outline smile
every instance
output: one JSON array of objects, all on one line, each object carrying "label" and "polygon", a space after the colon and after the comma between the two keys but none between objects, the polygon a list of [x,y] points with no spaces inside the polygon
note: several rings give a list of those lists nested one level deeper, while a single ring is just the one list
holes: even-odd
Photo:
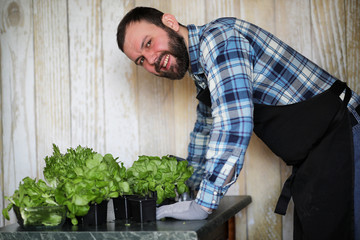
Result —
[{"label": "smile", "polygon": [[167,65],[170,57],[170,55],[167,55],[165,58],[164,62],[162,67],[165,68],[166,68]]}]

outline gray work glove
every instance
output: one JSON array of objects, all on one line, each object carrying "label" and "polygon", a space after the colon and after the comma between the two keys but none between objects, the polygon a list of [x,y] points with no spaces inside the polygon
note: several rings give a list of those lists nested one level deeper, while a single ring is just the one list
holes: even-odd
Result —
[{"label": "gray work glove", "polygon": [[159,220],[165,217],[169,217],[181,220],[201,220],[206,219],[211,212],[209,212],[209,213],[193,200],[191,201],[186,201],[178,202],[173,204],[161,206],[162,207],[157,208],[156,213],[156,219]]}]

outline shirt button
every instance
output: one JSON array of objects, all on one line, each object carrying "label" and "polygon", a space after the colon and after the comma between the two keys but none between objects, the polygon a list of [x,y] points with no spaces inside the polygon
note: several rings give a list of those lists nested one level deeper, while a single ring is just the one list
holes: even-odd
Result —
[{"label": "shirt button", "polygon": [[218,194],[215,190],[214,193],[214,195],[217,195]]},{"label": "shirt button", "polygon": [[217,202],[214,200],[211,202],[214,204]]}]

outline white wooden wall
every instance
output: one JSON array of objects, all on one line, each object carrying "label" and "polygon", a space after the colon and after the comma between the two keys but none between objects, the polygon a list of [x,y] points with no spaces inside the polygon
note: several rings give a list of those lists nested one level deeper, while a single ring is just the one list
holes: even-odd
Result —
[{"label": "white wooden wall", "polygon": [[[42,178],[45,156],[52,154],[52,143],[57,144],[63,152],[69,147],[88,146],[101,153],[111,153],[129,166],[140,155],[158,155],[173,154],[186,157],[189,138],[195,119],[195,88],[189,77],[179,81],[171,81],[154,77],[133,64],[118,50],[115,36],[118,23],[126,12],[136,6],[151,6],[173,14],[185,25],[190,23],[203,24],[217,17],[234,16],[250,21],[272,32],[331,73],[348,83],[356,92],[360,93],[360,0],[141,0],[0,0],[0,32],[1,74],[0,175],[0,209],[7,205],[4,196],[12,195],[20,180],[26,176]],[[233,185],[228,194],[238,195],[247,194],[252,196],[254,203],[236,216],[237,239],[292,239],[292,210],[283,218],[273,212],[282,184],[291,171],[255,135],[251,141],[242,172],[237,183]],[[0,217],[0,226],[15,222],[15,217],[9,222]]]}]

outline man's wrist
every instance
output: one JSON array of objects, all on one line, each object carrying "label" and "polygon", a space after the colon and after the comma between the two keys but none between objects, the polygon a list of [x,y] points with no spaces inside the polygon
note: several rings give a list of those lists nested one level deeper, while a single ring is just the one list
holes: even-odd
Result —
[{"label": "man's wrist", "polygon": [[222,197],[222,187],[215,186],[215,185],[207,180],[204,179],[200,184],[200,188],[196,197],[196,202],[200,205],[207,208],[211,209],[215,209],[217,208]]},{"label": "man's wrist", "polygon": [[210,208],[208,208],[204,206],[199,205],[209,214],[212,213],[212,209]]}]

